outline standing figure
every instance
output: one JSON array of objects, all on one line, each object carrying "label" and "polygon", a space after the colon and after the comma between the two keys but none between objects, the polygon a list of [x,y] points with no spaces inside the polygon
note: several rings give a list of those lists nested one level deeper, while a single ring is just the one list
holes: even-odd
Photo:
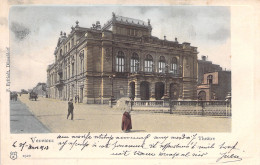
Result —
[{"label": "standing figure", "polygon": [[77,94],[75,97],[75,103],[77,103]]},{"label": "standing figure", "polygon": [[16,92],[15,95],[15,101],[17,101],[18,94]]},{"label": "standing figure", "polygon": [[129,132],[130,130],[131,128],[132,130],[132,124],[131,119],[130,110],[128,110],[124,112],[122,119],[122,126],[121,126],[123,131],[125,132]]},{"label": "standing figure", "polygon": [[71,99],[68,103],[68,111],[67,120],[70,114],[71,114],[71,120],[73,120],[73,112],[74,108],[73,103],[73,99]]}]

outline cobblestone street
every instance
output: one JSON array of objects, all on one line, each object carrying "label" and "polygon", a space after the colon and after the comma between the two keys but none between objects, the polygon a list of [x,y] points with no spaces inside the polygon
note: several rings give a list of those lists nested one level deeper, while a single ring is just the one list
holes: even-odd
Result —
[{"label": "cobblestone street", "polygon": [[[37,101],[30,101],[27,94],[17,98],[27,106],[33,115],[46,127],[53,133],[84,133],[89,132],[98,133],[102,132],[113,133],[121,133],[121,123],[123,111],[111,109],[108,105],[80,104],[74,104],[74,120],[70,120],[66,119],[68,106],[66,101],[62,101],[46,98],[39,97]],[[131,112],[133,129],[130,131],[135,133],[142,132],[231,132],[231,118],[191,116],[174,115],[166,113],[156,113],[137,111]]]}]

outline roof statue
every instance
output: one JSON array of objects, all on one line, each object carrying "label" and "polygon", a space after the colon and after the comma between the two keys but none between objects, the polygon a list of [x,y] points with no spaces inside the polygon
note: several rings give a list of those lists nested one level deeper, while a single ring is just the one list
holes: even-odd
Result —
[{"label": "roof statue", "polygon": [[78,20],[74,23],[76,23],[76,26],[74,27],[79,27],[78,23],[79,25],[79,21]]}]

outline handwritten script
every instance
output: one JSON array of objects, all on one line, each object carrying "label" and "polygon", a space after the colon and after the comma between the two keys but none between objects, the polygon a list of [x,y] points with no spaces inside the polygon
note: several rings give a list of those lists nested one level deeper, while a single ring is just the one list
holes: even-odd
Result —
[{"label": "handwritten script", "polygon": [[239,142],[219,141],[212,137],[204,136],[197,134],[180,134],[172,136],[165,135],[161,136],[152,134],[140,134],[136,135],[128,134],[122,134],[120,135],[103,133],[97,134],[86,133],[86,134],[67,135],[61,134],[54,139],[37,139],[37,137],[31,137],[29,141],[22,142],[14,141],[11,147],[17,148],[21,151],[28,150],[39,150],[42,152],[46,152],[49,150],[63,152],[69,151],[84,152],[99,153],[100,158],[107,156],[128,158],[132,157],[139,158],[149,158],[153,157],[158,158],[176,159],[181,158],[190,159],[201,159],[206,158],[218,163],[223,163],[234,162],[243,160],[242,156],[245,151],[239,148]]}]

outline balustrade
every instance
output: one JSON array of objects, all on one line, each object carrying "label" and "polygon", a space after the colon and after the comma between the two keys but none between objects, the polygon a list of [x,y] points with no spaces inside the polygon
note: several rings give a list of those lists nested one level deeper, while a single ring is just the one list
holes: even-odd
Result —
[{"label": "balustrade", "polygon": [[[208,101],[193,100],[189,101],[176,101],[170,100],[172,101],[158,100],[153,101],[149,100],[139,100],[135,101],[132,101],[132,107],[136,110],[141,109],[145,107],[152,109],[156,112],[156,107],[160,109],[161,108],[169,108],[169,112],[172,113],[179,114],[196,115],[200,115],[221,116],[231,116],[231,102],[222,100]],[[131,101],[126,101],[126,105],[130,105]]]},{"label": "balustrade", "polygon": [[[219,100],[215,101],[171,101],[172,103],[172,105],[183,106],[201,106],[203,104],[205,106],[218,106],[222,105],[225,106],[229,103],[226,101],[222,100]],[[138,101],[133,101],[133,106],[162,106],[166,105],[164,100],[153,100],[155,101],[147,100],[136,100]],[[128,105],[130,101],[126,101],[127,106]]]}]

